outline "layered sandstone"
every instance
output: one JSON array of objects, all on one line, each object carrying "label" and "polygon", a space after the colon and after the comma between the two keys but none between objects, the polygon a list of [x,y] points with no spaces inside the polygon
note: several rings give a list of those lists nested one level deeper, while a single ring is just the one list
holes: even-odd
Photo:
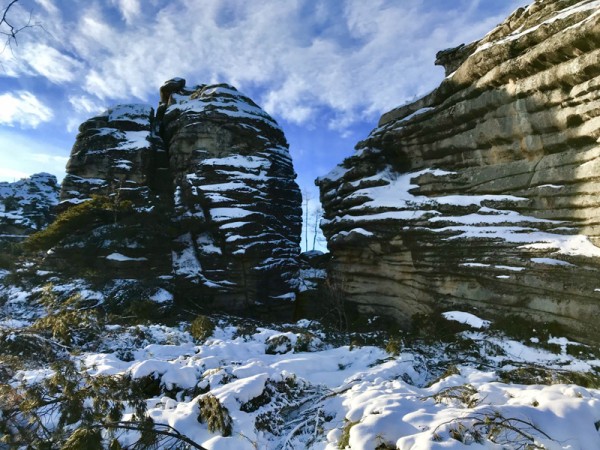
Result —
[{"label": "layered sandstone", "polygon": [[276,122],[250,99],[228,84],[184,88],[170,97],[162,122],[161,133],[168,149],[170,172],[173,179],[176,220],[181,226],[181,234],[174,240],[177,244],[173,252],[174,274],[180,278],[195,280],[229,294],[247,306],[259,300],[278,298],[292,299],[297,282],[299,243],[301,225],[300,194],[285,135]]},{"label": "layered sandstone", "polygon": [[67,174],[63,181],[61,189],[61,201],[68,203],[77,203],[94,195],[113,195],[120,194],[135,201],[140,206],[150,200],[150,189],[155,181],[156,165],[161,155],[166,153],[161,141],[153,132],[154,109],[148,105],[138,104],[116,105],[106,110],[103,114],[89,119],[80,125],[78,134],[66,167]]},{"label": "layered sandstone", "polygon": [[169,220],[169,206],[163,191],[156,187],[164,185],[164,180],[159,180],[159,167],[167,162],[166,151],[159,135],[155,131],[154,107],[141,104],[124,104],[115,106],[81,124],[66,167],[66,175],[61,186],[59,212],[98,197],[108,211],[99,210],[85,225],[69,232],[52,250],[47,258],[48,265],[67,274],[77,274],[83,272],[97,280],[100,285],[111,278],[142,280],[142,284],[156,279],[157,275],[168,275],[170,250],[164,242],[169,240],[165,226]]},{"label": "layered sandstone", "polygon": [[64,269],[74,260],[112,284],[113,277],[128,280],[120,286],[130,285],[131,280],[138,280],[137,286],[154,285],[171,293],[174,299],[203,308],[218,308],[224,311],[241,311],[258,304],[281,304],[293,299],[297,280],[301,220],[300,193],[285,137],[277,123],[250,99],[229,85],[203,85],[186,87],[184,79],[176,78],[165,83],[161,90],[161,100],[156,112],[148,105],[119,105],[83,123],[72,151],[61,193],[61,209],[67,209],[96,197],[114,213],[114,220],[107,222],[105,213],[99,220],[63,239],[48,259]]},{"label": "layered sandstone", "polygon": [[438,53],[438,62],[446,67],[447,77],[437,89],[422,99],[384,114],[377,128],[357,146],[356,153],[318,182],[325,211],[323,226],[333,257],[333,274],[351,301],[368,313],[391,314],[407,325],[414,314],[454,306],[478,308],[485,314],[517,314],[543,321],[557,321],[582,338],[600,339],[595,325],[600,315],[600,144],[600,7],[595,1],[545,1],[520,9],[479,42]]}]

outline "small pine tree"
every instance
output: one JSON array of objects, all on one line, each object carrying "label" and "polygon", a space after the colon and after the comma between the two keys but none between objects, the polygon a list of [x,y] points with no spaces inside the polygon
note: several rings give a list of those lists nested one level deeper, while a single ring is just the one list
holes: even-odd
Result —
[{"label": "small pine tree", "polygon": [[198,401],[200,409],[200,413],[197,420],[201,423],[206,423],[209,431],[213,433],[220,433],[223,437],[232,436],[232,420],[230,415],[228,409],[221,404],[217,397],[209,393],[200,398]]},{"label": "small pine tree", "polygon": [[214,324],[208,316],[200,315],[194,319],[190,326],[190,333],[198,342],[203,342],[211,336],[214,332],[215,328]]},{"label": "small pine tree", "polygon": [[25,249],[31,251],[44,251],[49,249],[56,245],[65,238],[71,235],[82,231],[89,230],[100,224],[108,224],[112,222],[116,222],[118,218],[132,211],[132,203],[128,201],[124,201],[105,196],[92,196],[91,199],[73,206],[59,214],[55,221],[50,224],[47,228],[31,235],[24,242]]}]

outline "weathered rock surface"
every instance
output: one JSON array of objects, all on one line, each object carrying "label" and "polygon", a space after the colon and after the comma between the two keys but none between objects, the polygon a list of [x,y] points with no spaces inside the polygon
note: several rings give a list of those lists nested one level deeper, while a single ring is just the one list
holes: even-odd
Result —
[{"label": "weathered rock surface", "polygon": [[201,85],[171,96],[162,123],[161,131],[168,149],[170,170],[174,185],[174,204],[178,222],[183,225],[173,255],[174,272],[176,276],[211,286],[233,296],[245,306],[253,305],[257,300],[280,297],[292,298],[297,282],[299,240],[301,225],[300,194],[284,134],[276,122],[251,100],[229,85]]},{"label": "weathered rock surface", "polygon": [[61,193],[61,209],[84,202],[95,195],[108,199],[107,205],[114,210],[114,222],[91,227],[64,239],[48,259],[56,266],[66,265],[75,259],[101,273],[100,278],[121,278],[156,282],[158,287],[173,293],[175,301],[179,298],[200,307],[215,307],[230,311],[241,311],[259,303],[281,304],[283,299],[293,299],[297,278],[301,221],[300,194],[284,134],[275,121],[250,99],[228,85],[186,87],[184,79],[174,78],[161,87],[161,99],[156,115],[151,107],[144,105],[119,105],[83,123],[72,151]]},{"label": "weathered rock surface", "polygon": [[6,241],[19,240],[28,235],[45,227],[54,217],[54,208],[58,202],[60,188],[54,175],[43,173],[39,173],[12,183],[6,182],[0,182],[0,241]]},{"label": "weathered rock surface", "polygon": [[[168,272],[170,251],[164,240],[170,239],[164,235],[168,221],[168,202],[160,189],[162,180],[158,180],[159,166],[167,163],[167,154],[161,139],[154,131],[154,109],[147,104],[114,105],[99,116],[87,120],[81,125],[66,168],[67,174],[62,183],[58,210],[62,211],[87,201],[94,196],[105,198],[106,215],[100,211],[97,220],[89,220],[87,226],[71,231],[50,254],[47,258],[48,265],[63,272],[76,274],[84,271],[100,280],[116,277],[127,279],[153,279]],[[124,205],[130,205],[126,215],[122,210]]]},{"label": "weathered rock surface", "polygon": [[414,314],[438,308],[473,307],[488,315],[518,314],[540,321],[558,321],[580,338],[600,341],[597,323],[600,317],[600,38],[600,8],[597,2],[544,0],[520,9],[479,42],[438,54],[438,62],[446,67],[447,77],[438,88],[424,98],[384,114],[368,138],[358,144],[356,153],[318,182],[326,215],[322,225],[333,256],[333,274],[351,300],[364,312],[393,315],[407,325]]},{"label": "weathered rock surface", "polygon": [[105,111],[102,115],[89,119],[81,125],[66,168],[67,174],[61,186],[61,202],[78,203],[95,195],[118,195],[134,200],[139,207],[150,200],[150,190],[156,182],[157,164],[160,159],[166,160],[166,152],[159,137],[153,133],[154,109],[148,105],[118,105]]}]

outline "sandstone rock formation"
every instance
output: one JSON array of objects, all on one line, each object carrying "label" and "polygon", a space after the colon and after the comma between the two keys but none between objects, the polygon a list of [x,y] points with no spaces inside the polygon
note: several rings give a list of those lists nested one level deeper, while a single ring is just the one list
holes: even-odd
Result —
[{"label": "sandstone rock formation", "polygon": [[183,231],[175,240],[178,244],[173,253],[174,272],[177,276],[194,280],[233,294],[247,306],[259,299],[274,297],[292,298],[297,281],[299,242],[301,225],[300,194],[284,134],[276,122],[251,100],[229,85],[201,85],[172,96],[161,125],[161,133],[168,149],[170,173],[173,179],[175,213]]},{"label": "sandstone rock formation", "polygon": [[59,188],[56,177],[46,173],[39,173],[12,183],[6,182],[0,182],[0,242],[19,240],[28,235],[45,227],[54,217],[53,209],[58,202]]},{"label": "sandstone rock formation", "polygon": [[66,168],[67,174],[63,181],[61,189],[61,201],[65,203],[78,203],[95,195],[114,195],[118,193],[136,201],[140,206],[150,199],[150,189],[154,186],[157,169],[156,165],[161,156],[166,160],[166,152],[159,137],[153,133],[153,121],[154,111],[151,106],[140,104],[118,105],[105,111],[102,115],[89,119],[81,125]]},{"label": "sandstone rock formation", "polygon": [[364,312],[391,315],[408,325],[413,315],[437,308],[472,307],[486,316],[516,314],[542,321],[556,321],[568,328],[572,336],[599,341],[600,291],[600,8],[596,2],[544,0],[520,9],[480,41],[438,54],[438,62],[446,67],[447,76],[440,86],[426,97],[386,113],[368,137],[357,145],[356,153],[318,182],[325,211],[323,229],[334,257],[332,273],[350,299]]},{"label": "sandstone rock formation", "polygon": [[183,79],[177,78],[165,83],[161,90],[161,101],[156,114],[148,105],[119,105],[83,123],[70,157],[61,193],[61,210],[80,204],[95,195],[106,199],[103,204],[114,210],[114,222],[93,225],[63,240],[49,258],[56,266],[75,259],[105,276],[156,282],[157,286],[198,307],[218,307],[228,311],[240,311],[259,303],[281,304],[283,299],[292,299],[296,288],[301,221],[300,194],[284,134],[276,122],[250,99],[229,85],[203,85],[187,88]]},{"label": "sandstone rock formation", "polygon": [[[116,105],[81,124],[66,169],[67,174],[62,183],[58,211],[64,211],[70,207],[84,203],[94,196],[105,198],[107,212],[99,211],[96,217],[86,219],[87,225],[74,230],[69,230],[68,235],[54,248],[47,259],[48,265],[73,275],[84,270],[100,279],[115,277],[126,279],[153,279],[168,272],[170,250],[165,244],[165,222],[169,220],[165,213],[168,209],[168,202],[159,187],[164,180],[158,180],[159,166],[167,161],[166,151],[159,136],[154,131],[154,109],[147,104]],[[133,208],[128,214],[122,214],[118,211],[129,202]],[[162,217],[157,217],[159,211]]]}]

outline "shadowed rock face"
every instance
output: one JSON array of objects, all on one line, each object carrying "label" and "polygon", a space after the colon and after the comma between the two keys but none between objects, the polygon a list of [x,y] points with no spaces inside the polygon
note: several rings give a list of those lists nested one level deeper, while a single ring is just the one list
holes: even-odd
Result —
[{"label": "shadowed rock face", "polygon": [[115,222],[69,237],[55,251],[54,260],[73,258],[73,252],[86,253],[85,263],[111,275],[125,278],[163,280],[166,288],[197,306],[222,308],[229,311],[241,311],[259,302],[282,303],[282,298],[291,299],[296,289],[301,221],[300,194],[284,134],[275,121],[251,100],[229,85],[202,85],[188,88],[183,79],[177,78],[165,83],[161,90],[161,101],[155,117],[153,108],[145,105],[119,105],[82,124],[67,167],[67,174],[61,191],[62,209],[82,202],[94,195],[106,196],[129,207],[126,213],[115,215]]},{"label": "shadowed rock face", "polygon": [[289,295],[296,287],[299,240],[301,225],[300,194],[284,134],[275,121],[248,98],[229,85],[209,86],[200,86],[172,95],[162,121],[162,133],[169,151],[169,166],[174,185],[174,203],[177,221],[185,225],[176,239],[177,244],[173,254],[175,276],[194,280],[234,295],[248,306],[258,300]]},{"label": "shadowed rock face", "polygon": [[131,104],[112,107],[99,116],[89,119],[81,125],[66,168],[67,175],[63,181],[61,191],[61,201],[67,204],[78,203],[95,195],[113,195],[117,193],[135,201],[139,207],[151,200],[150,190],[155,177],[157,160],[166,152],[159,137],[154,134],[152,129],[154,112],[153,108],[147,105],[137,105]]},{"label": "shadowed rock face", "polygon": [[384,114],[377,128],[357,146],[355,154],[318,181],[325,212],[323,228],[333,255],[333,273],[348,296],[364,312],[393,315],[407,326],[414,314],[438,308],[477,307],[483,315],[517,314],[543,321],[558,321],[579,338],[600,341],[597,324],[600,314],[600,123],[600,10],[594,1],[569,2],[545,0],[519,10],[479,42],[438,54],[438,60],[450,74],[438,88],[424,98]]}]

